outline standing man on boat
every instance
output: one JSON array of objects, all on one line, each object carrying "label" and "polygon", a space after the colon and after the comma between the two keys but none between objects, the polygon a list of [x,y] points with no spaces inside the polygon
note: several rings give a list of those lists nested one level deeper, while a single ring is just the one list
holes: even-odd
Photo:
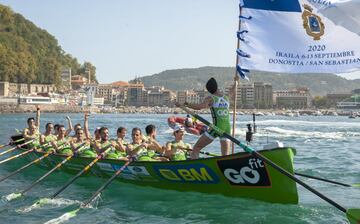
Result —
[{"label": "standing man on boat", "polygon": [[[206,88],[210,95],[204,99],[204,101],[198,104],[191,104],[186,102],[182,105],[176,102],[176,106],[185,106],[192,109],[197,110],[205,109],[206,108],[210,108],[213,120],[213,124],[226,133],[230,135],[231,133],[230,115],[229,111],[230,103],[229,97],[224,95],[218,88],[217,81],[213,77],[208,80],[206,84]],[[195,144],[192,151],[191,155],[191,159],[197,159],[201,150],[212,142],[215,138],[220,137],[221,151],[222,155],[229,155],[230,144],[229,140],[223,137],[218,135],[215,131],[210,129],[202,135]],[[229,90],[229,94],[231,98],[234,91],[235,85]],[[238,77],[235,78],[238,79]]]}]

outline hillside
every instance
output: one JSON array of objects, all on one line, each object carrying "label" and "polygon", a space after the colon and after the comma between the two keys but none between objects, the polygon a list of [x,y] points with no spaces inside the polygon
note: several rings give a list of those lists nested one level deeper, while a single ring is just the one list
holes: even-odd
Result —
[{"label": "hillside", "polygon": [[[264,82],[271,83],[274,90],[279,90],[288,89],[296,87],[308,87],[310,90],[313,96],[322,95],[326,95],[326,93],[347,92],[353,89],[360,88],[360,79],[354,80],[350,80],[331,74],[285,74],[271,73],[252,71],[249,76],[250,82]],[[141,79],[146,86],[160,85],[173,90],[198,89],[203,88],[206,82],[210,77],[214,77],[217,79],[220,86],[229,85],[233,80],[235,67],[202,67],[201,68],[168,70],[162,72],[154,75],[141,77]],[[245,80],[241,80],[241,82],[248,82]]]},{"label": "hillside", "polygon": [[93,75],[92,79],[96,81],[95,72],[95,68],[91,63],[87,62],[82,65],[78,63],[77,59],[66,53],[59,45],[57,40],[45,30],[39,28],[34,24],[19,14],[14,12],[8,7],[0,5],[0,81],[5,81],[25,83],[44,83],[61,85],[61,71],[65,68],[71,67],[73,75],[84,73],[85,69],[90,69]]}]

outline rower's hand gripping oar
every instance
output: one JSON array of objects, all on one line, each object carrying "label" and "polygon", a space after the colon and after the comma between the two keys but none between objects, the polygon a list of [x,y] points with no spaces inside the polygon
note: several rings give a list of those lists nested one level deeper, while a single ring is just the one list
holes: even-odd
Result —
[{"label": "rower's hand gripping oar", "polygon": [[[211,153],[209,152],[200,151],[199,153],[210,156],[214,157],[219,156],[221,155]],[[191,152],[194,150],[190,148],[178,147],[176,147],[179,149],[184,150]]]},{"label": "rower's hand gripping oar", "polygon": [[225,137],[233,142],[255,157],[261,159],[279,172],[288,177],[308,190],[315,194],[335,207],[341,211],[345,213],[350,221],[356,221],[356,223],[360,223],[360,209],[346,209],[334,201],[324,195],[304,182],[297,178],[295,176],[276,164],[266,157],[255,151],[251,147],[244,144],[230,135],[226,133],[199,115],[195,114],[190,110],[183,106],[181,108],[189,114],[190,114],[208,126],[218,134],[223,137]]},{"label": "rower's hand gripping oar", "polygon": [[[35,150],[35,148],[31,148],[33,149],[30,149],[21,153],[15,155],[1,161],[0,160],[0,164],[2,164],[12,160],[23,156],[29,153],[30,153]],[[20,146],[16,146],[19,147],[20,149]]]},{"label": "rower's hand gripping oar", "polygon": [[31,139],[33,140],[30,140],[24,143],[13,147],[7,150],[0,153],[0,156],[4,155],[17,149],[29,144],[35,140],[36,139]]},{"label": "rower's hand gripping oar", "polygon": [[72,178],[62,187],[56,192],[51,196],[51,199],[55,198],[58,195],[63,191],[72,183],[84,173],[89,170],[92,166],[98,162],[98,160],[99,160],[106,156],[106,155],[111,149],[112,145],[111,144],[104,148],[107,149],[99,155],[90,163],[77,174]]},{"label": "rower's hand gripping oar", "polygon": [[12,145],[15,143],[19,142],[24,140],[24,138],[19,139],[14,141],[11,140],[9,143],[0,145],[0,149],[1,149],[7,146]]}]

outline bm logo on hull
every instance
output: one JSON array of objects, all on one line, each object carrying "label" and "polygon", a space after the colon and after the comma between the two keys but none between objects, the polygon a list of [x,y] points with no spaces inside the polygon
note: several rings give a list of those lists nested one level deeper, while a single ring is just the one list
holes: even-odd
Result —
[{"label": "bm logo on hull", "polygon": [[219,179],[217,175],[208,167],[202,164],[193,164],[191,165],[154,165],[153,167],[158,176],[159,176],[163,179],[173,182],[180,182],[185,183],[185,182],[210,184],[208,183],[218,183]]}]

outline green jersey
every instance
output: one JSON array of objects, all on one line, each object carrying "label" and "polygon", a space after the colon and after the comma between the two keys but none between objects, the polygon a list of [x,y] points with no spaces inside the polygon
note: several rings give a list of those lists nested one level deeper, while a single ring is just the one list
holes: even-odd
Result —
[{"label": "green jersey", "polygon": [[170,141],[172,154],[171,160],[174,161],[186,160],[186,153],[185,149],[189,149],[191,148],[190,144],[186,143],[185,144],[182,140],[178,142],[176,142],[175,140],[171,142]]},{"label": "green jersey", "polygon": [[[230,105],[228,97],[226,96],[218,97],[220,96],[211,95],[213,102],[211,106],[211,112],[213,120],[213,124],[223,131],[228,134],[230,134],[231,130],[230,117],[229,109]],[[214,136],[212,137],[216,137],[219,136],[213,132],[215,131],[210,131],[210,135]]]}]

